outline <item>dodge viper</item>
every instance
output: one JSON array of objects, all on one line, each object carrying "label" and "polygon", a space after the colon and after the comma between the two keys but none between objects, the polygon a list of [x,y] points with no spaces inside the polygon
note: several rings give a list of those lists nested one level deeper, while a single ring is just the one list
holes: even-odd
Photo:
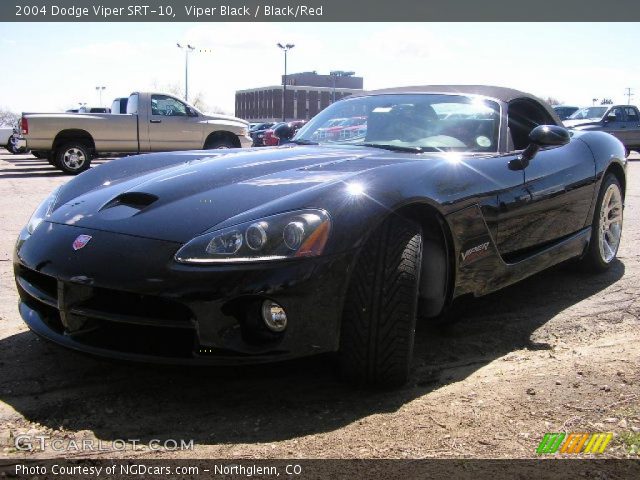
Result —
[{"label": "dodge viper", "polygon": [[[604,271],[614,262],[621,237],[626,177],[625,149],[618,139],[603,132],[568,132],[550,107],[536,97],[512,89],[483,86],[425,86],[368,92],[344,99],[326,108],[294,135],[285,124],[278,133],[292,142],[275,148],[157,153],[114,160],[75,177],[42,202],[18,237],[13,263],[22,318],[35,333],[67,347],[95,355],[142,361],[202,364],[234,364],[274,361],[331,351],[341,374],[352,382],[388,387],[404,384],[409,376],[416,321],[439,319],[456,297],[489,293],[571,258],[590,271]],[[339,118],[364,118],[365,128],[347,139],[322,139],[315,133]]]}]

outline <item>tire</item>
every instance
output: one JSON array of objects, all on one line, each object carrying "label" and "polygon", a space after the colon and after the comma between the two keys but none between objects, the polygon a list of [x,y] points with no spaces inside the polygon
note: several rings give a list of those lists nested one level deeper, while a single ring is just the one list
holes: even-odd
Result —
[{"label": "tire", "polygon": [[91,153],[89,147],[84,143],[77,141],[73,141],[61,145],[56,151],[54,159],[54,165],[59,169],[68,174],[75,175],[87,170],[90,166],[91,158]]},{"label": "tire", "polygon": [[15,134],[12,134],[9,138],[5,148],[11,153],[14,154],[19,154],[18,150],[15,146],[15,138],[16,140]]},{"label": "tire", "polygon": [[623,214],[623,198],[620,184],[615,175],[608,173],[604,179],[598,197],[592,223],[592,230],[589,245],[581,263],[585,270],[595,272],[602,272],[608,270],[615,259],[620,242],[622,232]]},{"label": "tire", "polygon": [[218,139],[208,140],[205,145],[204,150],[220,149],[225,149],[238,148],[230,139],[226,138],[220,138]]},{"label": "tire", "polygon": [[338,366],[341,376],[345,379],[358,384],[386,388],[402,386],[408,379],[414,343],[422,247],[421,229],[418,225],[400,217],[391,216],[372,235],[364,246],[356,263],[347,293],[341,326]]}]

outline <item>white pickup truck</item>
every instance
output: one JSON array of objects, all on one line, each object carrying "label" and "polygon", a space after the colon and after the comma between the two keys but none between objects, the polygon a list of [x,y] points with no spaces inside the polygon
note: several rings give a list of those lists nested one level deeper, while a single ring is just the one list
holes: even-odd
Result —
[{"label": "white pickup truck", "polygon": [[55,113],[22,113],[21,129],[27,143],[27,147],[38,156],[47,157],[51,164],[69,174],[77,174],[89,168],[92,156],[114,153],[119,154],[202,149],[239,148],[251,146],[252,140],[248,135],[248,122],[232,116],[202,113],[194,107],[171,95],[152,92],[133,92],[127,101],[127,114]]}]

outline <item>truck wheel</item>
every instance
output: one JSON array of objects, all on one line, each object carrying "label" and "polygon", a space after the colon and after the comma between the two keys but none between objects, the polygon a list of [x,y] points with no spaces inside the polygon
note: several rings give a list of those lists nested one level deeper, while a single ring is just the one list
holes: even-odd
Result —
[{"label": "truck wheel", "polygon": [[593,219],[591,236],[588,248],[581,262],[585,269],[594,272],[602,272],[608,269],[615,260],[622,233],[623,213],[623,207],[622,190],[617,178],[609,172],[604,179],[598,197]]},{"label": "truck wheel", "polygon": [[386,388],[401,386],[408,380],[410,364],[413,352],[422,248],[421,228],[416,224],[399,216],[391,216],[373,234],[364,246],[357,261],[347,293],[341,327],[338,367],[342,376],[352,382]]},{"label": "truck wheel", "polygon": [[231,141],[226,138],[220,138],[208,141],[205,146],[205,150],[218,149],[224,149],[237,148]]},{"label": "truck wheel", "polygon": [[55,166],[66,173],[74,175],[81,173],[89,168],[91,160],[91,156],[89,148],[83,143],[75,141],[64,144],[56,150],[55,161]]}]

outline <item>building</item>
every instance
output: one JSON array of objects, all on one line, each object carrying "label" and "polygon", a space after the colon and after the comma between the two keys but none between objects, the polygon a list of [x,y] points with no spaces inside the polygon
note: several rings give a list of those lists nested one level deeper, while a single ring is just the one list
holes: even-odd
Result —
[{"label": "building", "polygon": [[[286,120],[302,119],[307,120],[332,103],[354,93],[361,92],[363,88],[363,78],[343,74],[346,72],[338,72],[344,75],[320,75],[314,71],[287,75],[286,95],[284,106]],[[236,91],[235,104],[235,115],[251,122],[270,121],[281,121],[283,117],[283,89],[282,85],[269,86]]]}]

